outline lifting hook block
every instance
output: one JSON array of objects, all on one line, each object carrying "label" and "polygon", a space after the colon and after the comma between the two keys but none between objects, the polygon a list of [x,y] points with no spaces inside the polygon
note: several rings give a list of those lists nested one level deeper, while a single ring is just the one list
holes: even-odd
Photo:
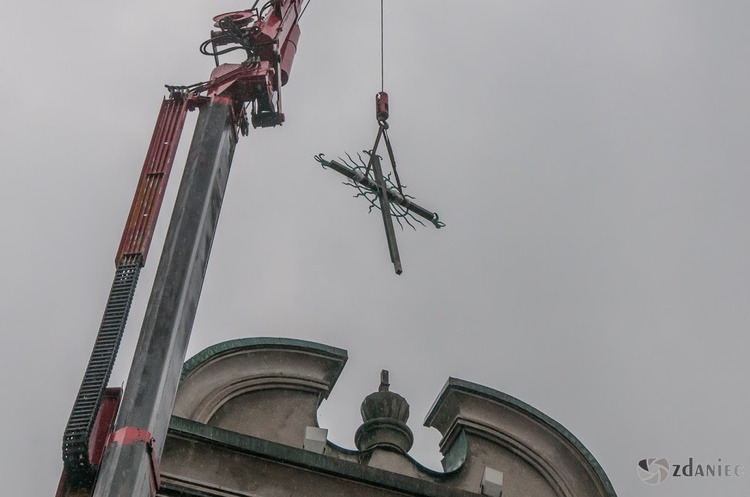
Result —
[{"label": "lifting hook block", "polygon": [[389,101],[388,94],[382,91],[376,94],[376,118],[379,123],[383,123],[388,120],[389,114]]}]

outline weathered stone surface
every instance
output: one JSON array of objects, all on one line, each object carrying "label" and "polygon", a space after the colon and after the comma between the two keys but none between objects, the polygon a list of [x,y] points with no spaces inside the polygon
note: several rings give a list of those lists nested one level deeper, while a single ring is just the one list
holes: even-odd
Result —
[{"label": "weathered stone surface", "polygon": [[272,338],[257,338],[226,342],[205,350],[187,362],[173,410],[174,415],[237,432],[302,448],[306,426],[317,426],[317,409],[321,401],[329,395],[347,359],[346,351],[306,341]]},{"label": "weathered stone surface", "polygon": [[409,404],[403,397],[394,392],[386,391],[374,392],[366,397],[361,406],[361,415],[364,422],[378,418],[389,418],[398,421],[402,423],[406,423],[409,417]]},{"label": "weathered stone surface", "polygon": [[312,497],[400,497],[407,496],[430,497],[473,497],[472,493],[434,482],[413,478],[289,446],[236,433],[189,420],[173,417],[170,436],[167,441],[161,467],[162,485],[159,496],[221,496],[286,497],[293,495]]},{"label": "weathered stone surface", "polygon": [[564,427],[532,407],[502,392],[458,379],[449,379],[425,420],[425,425],[439,430],[443,436],[440,447],[444,457],[444,473],[425,468],[407,454],[414,437],[406,424],[410,411],[406,399],[388,390],[386,371],[379,391],[366,397],[361,410],[364,422],[355,435],[358,451],[345,450],[327,441],[323,454],[302,450],[306,426],[317,426],[317,407],[332,389],[346,361],[346,351],[310,342],[282,339],[248,339],[223,343],[204,351],[186,363],[162,462],[163,487],[160,496],[276,496],[301,495],[320,497],[359,495],[364,497],[417,496],[469,497],[480,493],[485,467],[502,473],[502,497],[616,497],[608,478],[590,452]]},{"label": "weathered stone surface", "polygon": [[445,456],[444,464],[446,469],[461,468],[454,483],[461,488],[474,489],[486,466],[504,473],[503,496],[525,495],[565,497],[615,497],[615,492],[600,465],[578,439],[557,422],[522,401],[496,390],[459,379],[450,378],[426,418],[425,426],[437,428],[443,435],[441,451]]},{"label": "weathered stone surface", "polygon": [[[360,426],[355,435],[355,444],[358,450],[365,452],[375,449],[389,449],[405,456],[413,445],[413,435],[406,423],[409,417],[409,403],[397,393],[389,391],[388,371],[382,370],[381,375],[381,383],[378,391],[367,396],[362,403],[360,410],[364,424]],[[373,460],[369,458],[372,465]]]}]

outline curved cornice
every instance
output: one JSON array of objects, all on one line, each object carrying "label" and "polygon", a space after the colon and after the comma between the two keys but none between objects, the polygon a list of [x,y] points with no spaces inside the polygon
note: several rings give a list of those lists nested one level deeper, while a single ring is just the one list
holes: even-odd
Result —
[{"label": "curved cornice", "polygon": [[187,361],[184,365],[173,414],[206,424],[220,407],[237,396],[260,390],[277,389],[300,390],[316,394],[321,400],[327,397],[337,380],[347,360],[347,352],[341,349],[303,340],[280,338],[244,338],[219,343],[200,352]]},{"label": "curved cornice", "polygon": [[[561,495],[578,495],[573,491],[582,476],[588,474],[593,477],[592,485],[601,489],[599,494],[609,497],[616,497],[613,487],[602,467],[586,447],[568,430],[559,423],[535,408],[516,398],[504,393],[478,384],[450,377],[424,420],[424,426],[437,428],[442,434],[441,449],[446,456],[454,448],[462,451],[469,450],[462,439],[465,434],[473,434],[499,445],[523,458],[543,474]],[[448,457],[463,464],[468,454],[453,454]],[[577,454],[584,467],[578,468],[568,453]],[[569,478],[574,472],[579,478]]]}]

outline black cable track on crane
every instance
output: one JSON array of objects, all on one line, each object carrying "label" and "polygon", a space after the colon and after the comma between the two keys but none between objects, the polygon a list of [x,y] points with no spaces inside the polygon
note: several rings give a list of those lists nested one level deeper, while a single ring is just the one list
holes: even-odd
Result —
[{"label": "black cable track on crane", "polygon": [[101,404],[103,392],[108,383],[123,334],[142,264],[138,261],[124,261],[117,266],[114,279],[94,346],[63,437],[63,461],[70,473],[86,479],[93,471],[89,459],[89,440]]}]

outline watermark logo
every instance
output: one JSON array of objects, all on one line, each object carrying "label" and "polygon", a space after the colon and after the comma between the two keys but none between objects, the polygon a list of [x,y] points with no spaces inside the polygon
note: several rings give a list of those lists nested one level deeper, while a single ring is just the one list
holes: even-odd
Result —
[{"label": "watermark logo", "polygon": [[669,477],[691,478],[695,477],[702,478],[712,478],[743,477],[745,472],[745,466],[742,464],[728,464],[720,458],[715,462],[704,463],[700,462],[696,463],[693,457],[689,457],[687,463],[677,464],[670,465],[666,458],[648,458],[640,460],[637,465],[637,470],[639,478],[646,484],[654,485],[662,483]]},{"label": "watermark logo", "polygon": [[665,458],[647,458],[638,462],[638,475],[643,482],[649,484],[654,485],[662,483],[669,475],[670,466],[668,462]]}]

